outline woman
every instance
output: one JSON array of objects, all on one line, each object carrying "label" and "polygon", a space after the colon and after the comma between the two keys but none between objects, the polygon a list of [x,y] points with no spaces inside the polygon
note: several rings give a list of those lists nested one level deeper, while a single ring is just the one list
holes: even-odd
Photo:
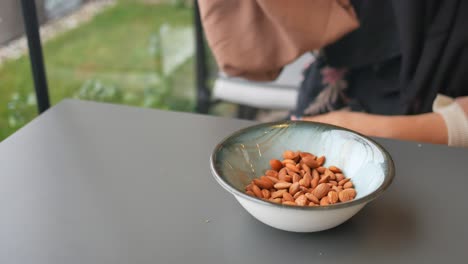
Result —
[{"label": "woman", "polygon": [[[468,31],[464,28],[468,21],[468,2],[460,0],[434,1],[403,1],[393,0],[375,1],[301,0],[292,2],[259,0],[253,1],[227,1],[208,0],[200,2],[202,18],[209,43],[221,68],[229,74],[255,79],[271,79],[276,77],[282,67],[305,51],[319,49],[316,59],[306,70],[299,94],[297,108],[292,118],[329,123],[349,128],[368,135],[421,141],[460,146],[468,146],[468,98],[468,63]],[[456,98],[453,104],[449,97]]]}]

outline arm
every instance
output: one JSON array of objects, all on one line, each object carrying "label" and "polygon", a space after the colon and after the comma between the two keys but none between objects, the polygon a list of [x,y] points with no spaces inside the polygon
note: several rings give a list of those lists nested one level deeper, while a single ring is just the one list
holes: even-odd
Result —
[{"label": "arm", "polygon": [[448,140],[447,131],[443,118],[439,114],[435,113],[422,114],[413,116],[387,116],[353,112],[336,111],[321,115],[312,117],[304,117],[303,120],[327,123],[347,128],[369,136],[419,141],[440,144],[447,144]]}]

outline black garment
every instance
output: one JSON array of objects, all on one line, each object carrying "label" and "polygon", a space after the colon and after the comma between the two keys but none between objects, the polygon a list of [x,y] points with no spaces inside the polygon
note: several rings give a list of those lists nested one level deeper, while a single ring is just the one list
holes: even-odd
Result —
[{"label": "black garment", "polygon": [[[410,1],[390,0],[356,0],[352,2],[362,26],[333,44],[325,48],[317,59],[305,72],[305,78],[299,93],[296,115],[312,115],[347,107],[351,110],[390,115],[399,114],[416,114],[430,111],[435,96],[439,93],[454,97],[468,95],[468,28],[468,1],[458,0],[437,1],[433,0],[414,0]],[[324,83],[324,69],[330,68],[346,72],[342,80],[337,83]],[[317,97],[323,99],[324,95],[331,96],[330,102],[317,106]]]}]

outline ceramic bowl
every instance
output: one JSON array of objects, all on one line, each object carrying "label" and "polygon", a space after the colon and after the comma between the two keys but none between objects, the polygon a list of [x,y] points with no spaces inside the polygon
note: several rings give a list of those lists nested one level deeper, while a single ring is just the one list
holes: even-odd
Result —
[{"label": "ceramic bowl", "polygon": [[[314,232],[329,229],[341,224],[353,216],[367,204],[383,193],[390,185],[394,177],[394,164],[388,152],[381,146],[371,139],[350,130],[326,124],[300,121],[290,121],[286,122],[267,123],[251,126],[234,133],[226,138],[215,147],[210,160],[212,173],[217,182],[226,190],[231,193],[244,208],[259,221],[278,229],[296,232]],[[251,180],[262,175],[268,169],[270,159],[280,159],[284,150],[297,150],[310,152],[316,155],[326,155],[326,161],[325,166],[335,165],[342,169],[345,175],[351,178],[355,186],[357,195],[354,200],[344,203],[340,203],[327,206],[303,207],[277,204],[250,196],[244,193],[245,186],[249,184]]]}]

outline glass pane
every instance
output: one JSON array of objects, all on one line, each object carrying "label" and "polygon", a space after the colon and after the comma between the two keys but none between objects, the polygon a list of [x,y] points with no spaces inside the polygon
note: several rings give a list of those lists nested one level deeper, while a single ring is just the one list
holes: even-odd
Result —
[{"label": "glass pane", "polygon": [[[175,0],[169,1],[149,0],[92,1],[82,0],[37,0],[37,7],[41,23],[41,31],[51,104],[55,104],[66,98],[72,98],[180,111],[194,111],[196,94],[194,76],[194,38],[192,1]],[[36,116],[35,97],[28,58],[24,46],[22,51],[7,60],[0,68],[1,103],[2,107],[0,120],[0,141]],[[17,34],[2,43],[9,45],[15,41],[20,42],[25,46],[26,42],[22,36],[22,21],[17,19],[15,23],[21,26]],[[0,3],[0,11],[7,2],[12,2],[16,9],[16,18],[21,18],[19,1],[7,0]],[[19,40],[11,41],[19,36]]]},{"label": "glass pane", "polygon": [[76,27],[45,43],[44,48],[52,103],[56,103],[65,98],[75,98],[165,109],[188,111],[193,110],[194,96],[193,65],[192,64],[194,47],[191,8],[181,4],[156,1],[119,1],[103,8],[97,15]]}]

